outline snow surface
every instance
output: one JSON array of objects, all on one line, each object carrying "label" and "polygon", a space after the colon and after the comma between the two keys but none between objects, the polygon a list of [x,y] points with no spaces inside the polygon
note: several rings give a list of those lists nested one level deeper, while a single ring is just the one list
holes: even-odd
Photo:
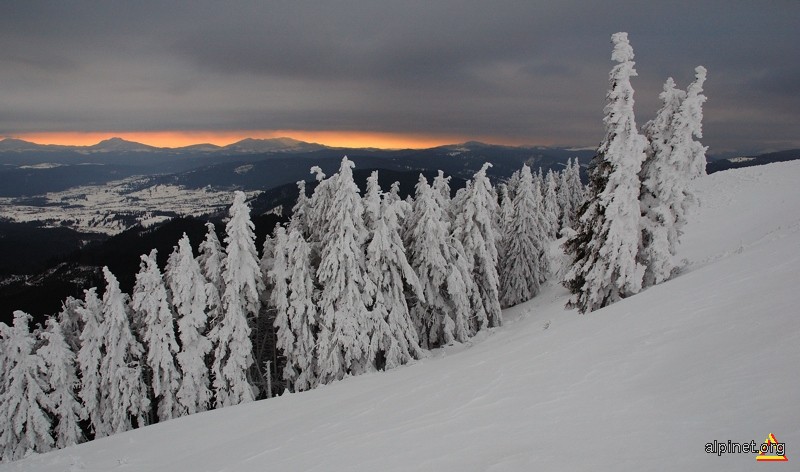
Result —
[{"label": "snow surface", "polygon": [[[800,204],[797,195],[800,161],[716,173],[694,182],[703,207],[690,218],[678,257],[690,262],[683,275],[588,315],[562,309],[569,294],[551,282],[535,300],[504,311],[505,326],[481,333],[469,343],[434,351],[429,358],[392,371],[353,377],[315,390],[195,415],[0,466],[2,471],[297,471],[358,471],[679,470],[796,470],[800,457],[800,377],[800,321],[797,292],[800,281]],[[753,454],[705,454],[704,445],[712,441],[762,442],[770,432],[786,445],[787,462],[758,467]]]}]

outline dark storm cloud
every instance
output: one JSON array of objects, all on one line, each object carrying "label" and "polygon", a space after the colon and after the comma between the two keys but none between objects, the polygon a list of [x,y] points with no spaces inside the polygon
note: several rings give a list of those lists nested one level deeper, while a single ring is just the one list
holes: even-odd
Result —
[{"label": "dark storm cloud", "polygon": [[610,61],[610,33],[629,31],[640,76],[634,80],[640,125],[656,112],[661,84],[670,75],[684,88],[692,79],[696,64],[708,67],[705,142],[715,150],[734,148],[746,150],[800,145],[796,124],[800,122],[797,59],[800,55],[800,1],[740,2],[726,0],[698,2],[656,2],[428,1],[387,2],[371,0],[317,2],[277,1],[239,2],[3,2],[0,15],[0,133],[75,130],[277,129],[354,130],[496,136],[498,140],[594,145],[602,136],[602,110]]}]

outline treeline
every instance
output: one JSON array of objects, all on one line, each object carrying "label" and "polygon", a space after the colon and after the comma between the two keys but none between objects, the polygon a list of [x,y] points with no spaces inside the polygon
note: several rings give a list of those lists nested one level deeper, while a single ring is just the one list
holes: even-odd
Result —
[{"label": "treeline", "polygon": [[3,376],[0,409],[5,422],[0,437],[3,459],[18,459],[30,451],[41,452],[189,414],[255,400],[286,391],[303,391],[352,375],[399,366],[424,356],[427,349],[466,340],[479,331],[502,324],[501,308],[533,297],[548,274],[545,244],[572,223],[584,193],[576,158],[562,173],[533,174],[526,165],[497,191],[486,176],[487,164],[451,199],[450,179],[440,172],[431,182],[421,175],[414,195],[401,200],[397,183],[385,192],[378,183],[378,171],[369,178],[363,198],[353,179],[351,161],[344,157],[338,173],[326,178],[319,168],[312,168],[319,182],[310,197],[302,181],[289,225],[277,227],[257,254],[253,226],[243,192],[236,192],[222,243],[211,223],[196,255],[184,234],[161,270],[155,249],[143,255],[131,295],[123,293],[115,276],[104,267],[105,287],[101,298],[96,287],[85,291],[83,300],[67,297],[59,314],[31,331],[28,313],[15,311],[13,326],[0,325]]}]

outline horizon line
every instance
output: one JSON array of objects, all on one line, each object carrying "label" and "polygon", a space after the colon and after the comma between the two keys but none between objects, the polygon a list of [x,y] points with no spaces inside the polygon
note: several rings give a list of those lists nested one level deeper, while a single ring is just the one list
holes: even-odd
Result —
[{"label": "horizon line", "polygon": [[[347,131],[260,130],[214,131],[164,131],[61,131],[8,133],[3,135],[4,138],[19,139],[40,145],[91,146],[112,138],[118,138],[154,147],[175,149],[194,145],[209,144],[222,147],[230,145],[245,139],[266,139],[287,138],[313,144],[336,148],[372,148],[388,150],[397,149],[424,149],[473,141],[502,146],[527,147],[551,147],[556,145],[551,140],[537,139],[538,143],[532,143],[528,140],[522,140],[492,136],[478,136],[408,133]],[[578,148],[582,146],[568,146]]]}]

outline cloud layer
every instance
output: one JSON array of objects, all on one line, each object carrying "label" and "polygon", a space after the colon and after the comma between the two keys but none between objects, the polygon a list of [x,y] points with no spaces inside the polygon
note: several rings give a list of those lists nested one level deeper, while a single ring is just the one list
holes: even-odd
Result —
[{"label": "cloud layer", "polygon": [[532,0],[484,2],[451,0],[386,2],[370,0],[315,2],[273,0],[242,2],[4,2],[0,14],[0,134],[50,131],[249,130],[261,129],[334,130],[490,137],[496,142],[579,145],[594,145],[602,136],[602,111],[610,64],[610,33],[627,30],[635,51],[639,75],[634,81],[639,124],[654,115],[662,82],[670,75],[684,88],[691,80],[696,64],[708,67],[705,141],[715,152],[734,148],[743,151],[800,147],[800,80],[800,2],[789,0],[769,2],[709,1],[640,2],[636,1],[589,2]]}]

